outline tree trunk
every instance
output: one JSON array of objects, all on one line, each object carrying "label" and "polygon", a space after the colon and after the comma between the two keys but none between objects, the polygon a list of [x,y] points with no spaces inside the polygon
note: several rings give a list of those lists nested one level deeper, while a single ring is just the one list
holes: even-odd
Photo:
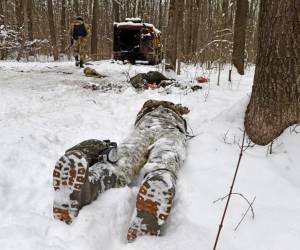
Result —
[{"label": "tree trunk", "polygon": [[163,11],[162,0],[160,0],[159,4],[159,8],[158,23],[158,27],[161,31],[162,30],[162,26],[163,22],[162,17]]},{"label": "tree trunk", "polygon": [[34,0],[27,0],[27,16],[28,26],[27,24],[28,28],[28,37],[29,41],[33,41],[33,20],[32,11],[33,5],[32,1]]},{"label": "tree trunk", "polygon": [[52,46],[53,56],[55,61],[59,60],[58,59],[58,53],[56,37],[54,21],[53,9],[53,5],[52,0],[47,0],[48,13],[48,17],[50,33],[51,42]]},{"label": "tree trunk", "polygon": [[18,49],[18,53],[17,60],[19,61],[23,55],[24,43],[24,7],[24,0],[17,0],[15,1],[16,7],[16,13],[17,23],[19,34],[21,46],[19,50]]},{"label": "tree trunk", "polygon": [[60,51],[63,55],[65,53],[66,41],[65,43],[66,26],[66,1],[64,0],[62,0],[61,5],[61,35],[60,39],[61,43],[61,47]]},{"label": "tree trunk", "polygon": [[79,11],[79,7],[78,0],[74,0],[74,4],[73,2],[74,5],[75,15],[78,16],[80,15]]},{"label": "tree trunk", "polygon": [[199,11],[200,13],[201,2],[200,0],[196,0],[195,7],[193,11],[193,15],[194,23],[193,27],[192,42],[192,53],[195,53],[197,51],[198,41],[198,35],[200,23],[200,18]]},{"label": "tree trunk", "polygon": [[246,32],[247,26],[248,4],[248,0],[241,0],[237,1],[237,7],[235,20],[234,29],[233,47],[232,60],[232,64],[237,68],[238,72],[240,75],[244,75],[245,50],[245,46]]},{"label": "tree trunk", "polygon": [[[170,0],[169,9],[168,31],[167,50],[167,59],[170,64],[170,65],[174,70],[176,69],[177,49],[177,44],[178,24],[178,20],[177,16],[178,12],[176,7],[177,1],[175,0]],[[182,0],[177,0],[180,1]]]},{"label": "tree trunk", "polygon": [[22,30],[24,25],[24,5],[23,0],[17,0],[16,2],[15,0],[16,8],[16,13],[17,25],[19,30]]},{"label": "tree trunk", "polygon": [[94,0],[93,11],[92,27],[91,42],[91,56],[93,60],[97,60],[97,51],[98,39],[97,32],[98,28],[99,10],[99,0]]},{"label": "tree trunk", "polygon": [[185,50],[185,54],[186,56],[190,56],[191,55],[192,47],[192,26],[193,18],[192,20],[193,10],[193,4],[192,0],[187,0],[186,3],[186,12],[185,16],[186,28],[185,38],[186,36],[185,43],[186,45]]},{"label": "tree trunk", "polygon": [[[0,17],[1,15],[0,19],[2,20],[2,16],[4,15],[3,4],[2,6],[2,1],[0,1]],[[1,24],[1,23],[0,22],[0,24]]]},{"label": "tree trunk", "polygon": [[114,21],[116,22],[120,22],[120,16],[119,3],[115,0],[113,0],[113,5]]},{"label": "tree trunk", "polygon": [[279,136],[285,128],[300,122],[300,38],[299,34],[300,28],[299,18],[300,8],[300,0],[265,0],[260,2],[260,13],[257,62],[251,98],[247,108],[245,119],[245,128],[247,133],[252,141],[260,145],[266,145]]}]

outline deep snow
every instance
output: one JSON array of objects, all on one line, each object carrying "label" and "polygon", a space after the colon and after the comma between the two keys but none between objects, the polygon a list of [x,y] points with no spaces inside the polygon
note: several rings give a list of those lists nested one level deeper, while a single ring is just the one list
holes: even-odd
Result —
[{"label": "deep snow", "polygon": [[[71,62],[53,63],[19,63],[1,61],[0,66],[0,171],[0,249],[5,250],[59,250],[63,249],[74,250],[139,250],[144,249],[179,250],[212,249],[225,202],[212,202],[228,193],[239,154],[239,148],[237,144],[241,142],[244,112],[250,95],[254,69],[248,69],[245,76],[241,77],[234,73],[232,84],[227,82],[227,70],[222,72],[220,86],[216,86],[217,72],[209,72],[195,66],[184,66],[178,81],[187,84],[197,76],[202,74],[210,78],[210,83],[204,85],[203,89],[192,93],[175,87],[165,90],[159,89],[136,93],[125,80],[129,76],[157,68],[153,66],[132,66],[104,61],[93,63],[98,71],[108,76],[104,79],[94,79],[85,77],[81,69],[76,69]],[[114,140],[120,143],[132,130],[136,114],[144,102],[150,98],[180,102],[192,109],[186,118],[196,137],[189,142],[187,160],[179,174],[175,203],[162,237],[142,237],[133,243],[126,243],[126,233],[135,203],[136,185],[123,188],[110,190],[103,194],[92,204],[83,208],[74,223],[69,226],[52,218],[52,170],[55,163],[64,150],[83,140],[93,138]],[[300,245],[300,175],[299,158],[300,134],[292,133],[288,129],[274,144],[274,153],[267,156],[267,147],[256,146],[245,151],[234,191],[239,192],[251,200],[256,196],[254,204],[255,219],[248,213],[237,231],[233,230],[247,208],[247,203],[238,196],[233,195],[217,249],[232,250],[298,250]],[[113,89],[105,92],[81,88],[88,83],[96,83],[104,85],[113,85]],[[170,73],[170,77],[177,77]]]}]

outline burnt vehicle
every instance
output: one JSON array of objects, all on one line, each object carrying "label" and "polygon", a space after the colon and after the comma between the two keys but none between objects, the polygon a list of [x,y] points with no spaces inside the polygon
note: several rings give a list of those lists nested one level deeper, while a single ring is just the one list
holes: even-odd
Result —
[{"label": "burnt vehicle", "polygon": [[162,46],[160,37],[162,33],[151,24],[141,22],[141,19],[137,18],[131,18],[133,19],[128,19],[124,22],[114,23],[114,30],[113,53],[113,59],[123,61],[127,60],[134,65],[136,61],[148,61],[149,64],[157,64],[161,62],[162,58]]}]

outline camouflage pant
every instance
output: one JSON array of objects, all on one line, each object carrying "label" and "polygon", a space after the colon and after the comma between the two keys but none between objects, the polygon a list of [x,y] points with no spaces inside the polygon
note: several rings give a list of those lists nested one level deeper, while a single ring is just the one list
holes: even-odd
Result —
[{"label": "camouflage pant", "polygon": [[[72,195],[81,195],[77,197],[70,198],[79,201],[79,209],[83,206],[95,200],[99,194],[110,188],[122,187],[130,183],[138,176],[143,176],[143,180],[140,187],[137,197],[136,207],[131,225],[128,232],[128,240],[133,240],[137,235],[144,234],[151,234],[158,235],[161,227],[169,215],[175,193],[175,189],[177,174],[184,161],[186,153],[186,126],[185,121],[176,110],[183,107],[169,107],[165,105],[155,107],[143,108],[137,117],[134,130],[124,142],[119,145],[119,159],[116,165],[108,162],[98,162],[97,157],[103,148],[103,142],[99,140],[89,140],[75,146],[67,151],[65,155],[78,152],[83,155],[88,163],[87,176],[79,193],[73,192]],[[60,170],[59,164],[55,167]],[[73,182],[72,178],[69,179]]]},{"label": "camouflage pant", "polygon": [[169,189],[175,192],[176,175],[184,160],[186,151],[185,123],[181,117],[170,109],[160,107],[143,116],[137,123],[134,130],[126,140],[119,145],[119,159],[117,165],[106,162],[96,162],[96,157],[101,148],[102,141],[98,140],[89,140],[75,146],[67,151],[78,150],[84,152],[90,164],[89,173],[89,181],[84,184],[84,205],[89,203],[96,198],[98,194],[110,188],[117,187],[121,187],[131,183],[138,174],[144,177],[144,182],[147,178],[168,179]]},{"label": "camouflage pant", "polygon": [[87,51],[87,38],[81,37],[76,40],[74,40],[73,49],[74,56],[79,56],[80,60],[84,60],[83,61],[86,59]]}]

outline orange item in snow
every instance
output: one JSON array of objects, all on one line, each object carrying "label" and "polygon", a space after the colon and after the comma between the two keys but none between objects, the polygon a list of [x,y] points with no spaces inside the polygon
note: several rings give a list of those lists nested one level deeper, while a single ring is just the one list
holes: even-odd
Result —
[{"label": "orange item in snow", "polygon": [[157,87],[156,83],[148,83],[147,89],[148,88],[149,89],[153,89],[157,88]]},{"label": "orange item in snow", "polygon": [[196,81],[199,83],[204,83],[208,82],[208,79],[202,76],[200,76],[196,78]]}]

